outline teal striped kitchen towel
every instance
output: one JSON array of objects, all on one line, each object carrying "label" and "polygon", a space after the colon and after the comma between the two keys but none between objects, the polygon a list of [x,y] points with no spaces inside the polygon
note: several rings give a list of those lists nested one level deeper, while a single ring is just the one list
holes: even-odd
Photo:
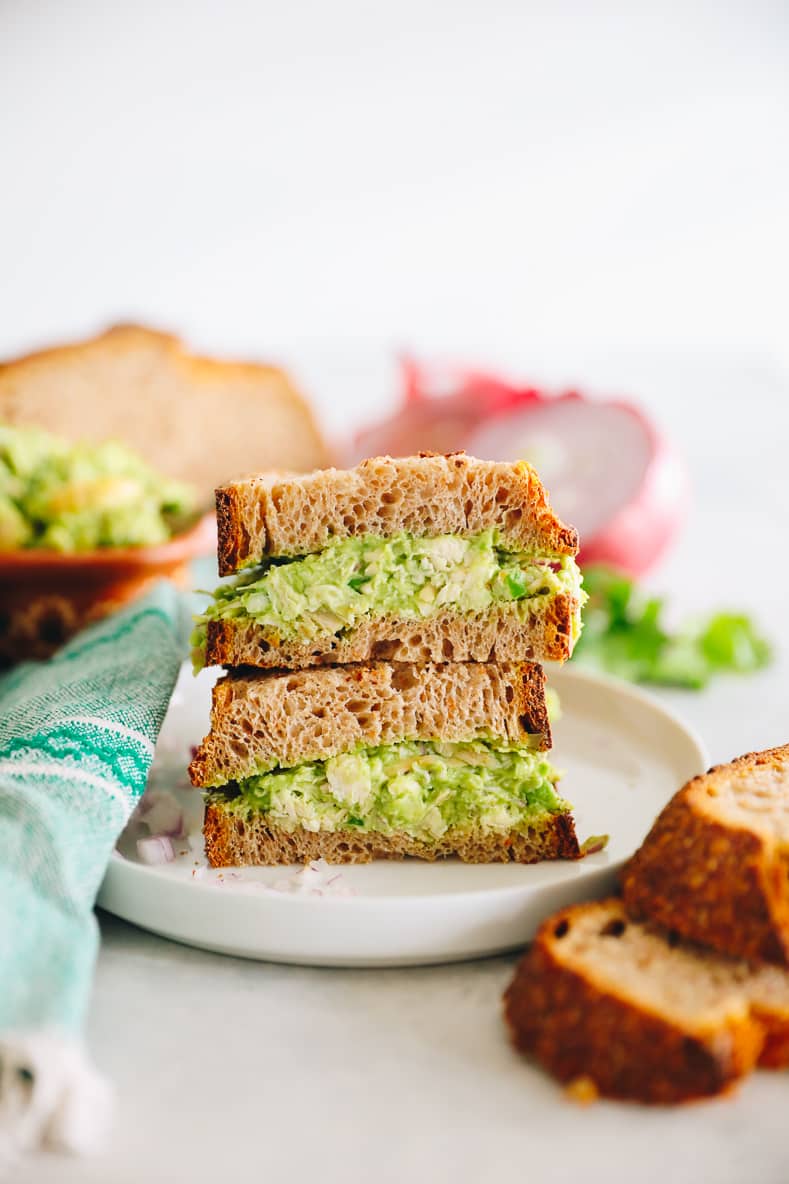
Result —
[{"label": "teal striped kitchen towel", "polygon": [[189,624],[188,601],[171,585],[162,583],[143,599],[82,632],[46,663],[27,663],[0,677],[0,1126],[13,1100],[3,1096],[3,1050],[14,1049],[17,1085],[36,1090],[39,1065],[24,1067],[26,1041],[40,1033],[59,1034],[72,1047],[86,1015],[98,943],[98,926],[92,909],[115,842],[144,790],[156,740],[186,649]]}]

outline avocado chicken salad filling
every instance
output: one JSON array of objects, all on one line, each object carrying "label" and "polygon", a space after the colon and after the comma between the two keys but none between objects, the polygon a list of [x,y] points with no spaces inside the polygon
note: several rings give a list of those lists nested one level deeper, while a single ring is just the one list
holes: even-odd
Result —
[{"label": "avocado chicken salad filling", "polygon": [[164,542],[188,525],[195,512],[195,493],[189,486],[156,473],[134,452],[118,441],[70,443],[35,427],[21,428],[0,424],[0,552],[37,548],[62,552],[82,552],[99,548],[153,545]]},{"label": "avocado chicken salad filling", "polygon": [[388,538],[365,536],[331,540],[322,551],[293,559],[271,559],[265,564],[238,575],[218,587],[200,617],[192,640],[196,666],[201,666],[208,621],[250,621],[270,632],[277,640],[302,639],[308,641],[328,632],[337,634],[353,627],[363,618],[389,615],[411,620],[428,618],[444,612],[477,612],[505,605],[525,615],[538,603],[564,593],[577,600],[572,629],[576,638],[580,630],[581,574],[572,557],[509,551],[495,530],[490,529],[469,538],[451,534],[420,538],[404,532]]},{"label": "avocado chicken salad filling", "polygon": [[567,812],[572,807],[558,795],[555,785],[559,775],[543,753],[490,740],[477,740],[465,742],[405,741],[351,752],[247,778],[206,795],[209,802],[220,802],[243,821],[264,813],[271,824],[287,831],[335,832],[350,829],[388,834],[403,834],[427,842],[439,840],[445,832],[515,832],[540,823],[547,815]]}]

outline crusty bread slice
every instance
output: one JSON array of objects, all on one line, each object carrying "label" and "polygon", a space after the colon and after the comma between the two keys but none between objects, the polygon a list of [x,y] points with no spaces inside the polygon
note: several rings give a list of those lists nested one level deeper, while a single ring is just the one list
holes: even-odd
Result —
[{"label": "crusty bread slice", "polygon": [[505,995],[505,1015],[517,1048],[533,1055],[562,1082],[585,1080],[599,1094],[649,1103],[674,1103],[721,1092],[759,1063],[776,1068],[789,1061],[789,974],[774,966],[755,967],[709,952],[656,927],[629,920],[619,899],[570,907],[544,922]]},{"label": "crusty bread slice", "polygon": [[195,484],[206,507],[212,503],[216,486],[241,472],[277,465],[304,472],[332,462],[307,404],[281,369],[266,365],[215,360],[189,354],[174,337],[137,326],[118,326],[93,339],[29,355],[0,365],[0,422],[37,425],[70,439],[121,439],[133,447],[160,472]]},{"label": "crusty bread slice", "polygon": [[627,908],[636,916],[646,916],[691,938],[735,956],[766,959],[789,965],[789,745],[746,755],[729,764],[719,766],[687,783],[662,811],[643,844],[624,869],[622,883]]},{"label": "crusty bread slice", "polygon": [[371,862],[376,859],[401,859],[408,856],[431,861],[456,855],[467,863],[512,862],[529,863],[550,859],[580,857],[580,851],[571,814],[547,814],[525,832],[504,833],[447,831],[439,840],[430,843],[401,834],[388,835],[351,829],[338,832],[287,831],[271,824],[264,812],[248,820],[240,818],[220,802],[209,802],[206,806],[204,829],[206,855],[212,867],[228,866],[297,864],[320,858],[334,864]]},{"label": "crusty bread slice", "polygon": [[580,605],[575,599],[562,593],[532,609],[524,620],[513,606],[477,613],[445,612],[434,617],[415,621],[386,617],[362,619],[357,626],[337,635],[329,633],[308,641],[283,641],[250,620],[233,619],[208,621],[205,665],[249,666],[294,669],[336,663],[356,663],[380,659],[403,662],[480,662],[563,661],[571,656],[573,645],[573,619]]},{"label": "crusty bread slice", "polygon": [[265,473],[230,483],[216,490],[219,574],[229,574],[268,555],[294,556],[320,551],[331,538],[365,535],[390,536],[401,531],[421,536],[446,534],[471,535],[496,527],[514,550],[538,550],[554,554],[576,555],[578,547],[577,531],[561,523],[550,508],[545,490],[533,468],[525,462],[491,462],[456,453],[446,456],[427,454],[399,459],[387,457],[370,458],[351,470],[326,469],[297,479],[282,473]]},{"label": "crusty bread slice", "polygon": [[550,728],[545,703],[543,670],[535,664],[457,663],[421,666],[380,662],[368,665],[329,667],[290,673],[232,674],[220,679],[214,687],[210,732],[198,749],[188,771],[195,786],[209,787],[250,776],[275,765],[290,766],[309,760],[321,760],[356,748],[417,739],[451,741],[495,737],[512,744],[525,744],[532,738],[534,749],[550,749]]}]

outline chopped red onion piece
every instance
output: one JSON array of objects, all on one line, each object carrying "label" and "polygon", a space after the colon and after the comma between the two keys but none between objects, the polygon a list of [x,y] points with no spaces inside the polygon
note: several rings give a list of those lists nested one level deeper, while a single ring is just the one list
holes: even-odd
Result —
[{"label": "chopped red onion piece", "polygon": [[175,851],[170,837],[166,835],[152,835],[145,838],[138,839],[136,844],[138,856],[143,863],[154,866],[172,862],[175,858]]},{"label": "chopped red onion piece", "polygon": [[152,835],[165,835],[176,838],[183,838],[185,834],[183,811],[173,794],[166,790],[149,790],[143,797],[138,808],[138,818],[149,830]]},{"label": "chopped red onion piece", "polygon": [[323,897],[328,895],[341,896],[351,896],[356,894],[344,879],[341,872],[335,870],[323,859],[312,861],[287,878],[276,881],[271,885],[271,890],[283,893]]}]

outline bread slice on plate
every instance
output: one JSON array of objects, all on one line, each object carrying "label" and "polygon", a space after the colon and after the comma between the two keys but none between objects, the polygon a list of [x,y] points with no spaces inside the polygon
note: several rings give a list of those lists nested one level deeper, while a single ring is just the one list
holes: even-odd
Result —
[{"label": "bread slice on plate", "polygon": [[395,459],[379,456],[345,472],[331,469],[298,478],[268,475],[238,481],[217,490],[220,573],[241,573],[219,588],[200,619],[194,642],[197,663],[287,668],[382,659],[411,662],[564,660],[570,655],[580,629],[581,579],[574,558],[578,544],[576,532],[555,518],[537,474],[526,464],[481,461],[463,454],[430,455]]},{"label": "bread slice on plate", "polygon": [[380,659],[401,662],[489,662],[564,661],[571,653],[578,627],[579,600],[574,596],[558,595],[549,603],[474,613],[444,612],[427,619],[410,620],[395,615],[362,620],[347,631],[327,629],[309,640],[285,639],[245,618],[207,619],[204,630],[196,629],[193,642],[196,665],[251,666],[266,669],[301,669],[310,666],[368,662]]},{"label": "bread slice on plate", "polygon": [[333,539],[368,534],[386,537],[404,530],[414,535],[473,535],[495,527],[516,551],[540,550],[556,554],[575,555],[579,545],[576,531],[560,522],[548,504],[546,493],[534,469],[526,463],[482,461],[460,452],[446,456],[431,453],[402,458],[374,457],[349,470],[325,469],[298,478],[273,472],[234,481],[217,490],[219,575],[227,575],[269,556],[301,556],[322,550]]},{"label": "bread slice on plate", "polygon": [[753,966],[706,950],[650,924],[630,920],[620,899],[612,899],[567,908],[544,923],[505,994],[505,1015],[515,1046],[534,1057],[560,1081],[605,1096],[649,1103],[675,1103],[721,1093],[759,1064],[779,1068],[789,1062],[789,973],[772,965]]},{"label": "bread slice on plate", "polygon": [[283,371],[274,366],[201,357],[189,353],[176,337],[137,326],[123,324],[89,340],[38,352],[0,365],[0,422],[38,425],[69,439],[103,440],[116,437],[134,448],[158,471],[196,485],[205,505],[212,503],[215,487],[239,473],[267,466],[282,466],[301,472],[330,463],[329,453],[307,404]]},{"label": "bread slice on plate", "polygon": [[556,813],[543,813],[526,828],[511,832],[461,828],[449,829],[437,839],[420,839],[402,831],[388,834],[377,831],[363,832],[350,828],[329,833],[286,829],[260,815],[251,815],[241,823],[222,803],[214,800],[207,803],[204,826],[205,848],[209,863],[214,867],[254,865],[295,865],[322,858],[332,864],[368,863],[375,860],[411,857],[429,861],[455,856],[467,863],[533,863],[553,859],[576,859],[580,854],[572,818],[569,810]]},{"label": "bread slice on plate", "polygon": [[762,752],[748,754],[726,765],[718,766],[684,786],[661,812],[641,848],[626,865],[621,879],[627,909],[636,916],[646,916],[688,937],[735,956],[789,964],[789,745]]},{"label": "bread slice on plate", "polygon": [[448,664],[420,666],[379,662],[371,664],[278,673],[236,672],[223,677],[214,686],[210,732],[196,752],[189,769],[193,784],[205,788],[310,760],[323,760],[361,746],[371,747],[422,738],[464,741],[498,737],[502,742],[544,751],[550,748],[551,736],[545,698],[545,675],[536,664]]},{"label": "bread slice on plate", "polygon": [[580,856],[570,806],[557,792],[558,775],[543,750],[551,742],[540,667],[453,664],[419,666],[378,663],[368,667],[322,668],[293,673],[240,673],[221,680],[214,697],[212,729],[196,754],[189,771],[195,784],[207,788],[204,832],[208,860],[213,866],[294,863],[321,857],[331,862],[359,862],[410,855],[429,860],[455,855],[470,862],[523,861]]}]

